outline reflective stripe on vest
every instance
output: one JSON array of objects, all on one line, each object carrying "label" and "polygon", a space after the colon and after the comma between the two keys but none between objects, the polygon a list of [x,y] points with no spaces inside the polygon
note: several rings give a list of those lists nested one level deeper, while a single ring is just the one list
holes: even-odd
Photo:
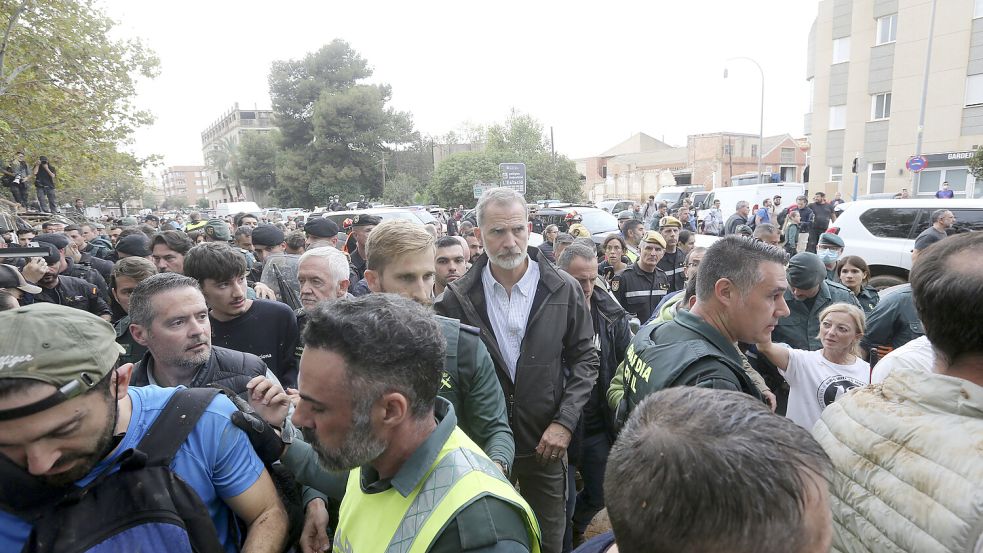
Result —
[{"label": "reflective stripe on vest", "polygon": [[667,294],[667,290],[663,289],[652,289],[650,290],[644,290],[628,292],[624,295],[627,297],[640,297],[659,296],[663,296]]},{"label": "reflective stripe on vest", "polygon": [[663,272],[668,276],[674,275],[685,271],[685,267],[677,267],[677,268]]},{"label": "reflective stripe on vest", "polygon": [[353,470],[349,475],[346,493],[340,509],[339,523],[334,548],[338,553],[407,553],[426,552],[444,529],[462,509],[480,497],[490,495],[512,504],[523,513],[534,552],[540,552],[540,539],[539,528],[531,509],[504,477],[498,468],[459,428],[455,428],[435,460],[427,477],[405,498],[394,487],[383,492],[368,494],[362,492],[360,484],[360,469]]}]

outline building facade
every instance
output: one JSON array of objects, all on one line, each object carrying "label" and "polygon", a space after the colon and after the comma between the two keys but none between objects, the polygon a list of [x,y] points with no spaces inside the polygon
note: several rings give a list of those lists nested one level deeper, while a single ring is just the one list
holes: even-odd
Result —
[{"label": "building facade", "polygon": [[[577,160],[578,169],[584,177],[584,198],[595,202],[614,198],[641,201],[666,186],[683,185],[703,185],[707,190],[731,185],[733,179],[741,175],[756,174],[758,165],[758,135],[735,133],[707,133],[687,136],[687,146],[674,147],[643,133],[637,133],[625,141],[594,157]],[[806,165],[808,144],[797,141],[787,134],[763,138],[762,173],[775,174],[780,182],[800,182]]]},{"label": "building facade", "polygon": [[[272,131],[274,127],[273,110],[247,109],[240,109],[239,103],[235,103],[233,107],[201,133],[203,159],[207,167],[206,172],[208,183],[207,197],[212,208],[219,203],[239,200],[234,183],[228,182],[224,175],[220,178],[219,172],[210,165],[215,153],[224,149],[233,148],[239,144],[242,135],[249,132],[264,133]],[[254,201],[261,205],[267,204],[265,195],[243,187],[241,200]]]},{"label": "building facade", "polygon": [[174,200],[178,200],[188,207],[195,207],[200,198],[207,198],[209,183],[205,166],[173,166],[165,169],[161,174],[161,188],[163,192],[164,200],[172,200],[168,203],[179,203]]},{"label": "building facade", "polygon": [[[840,191],[846,197],[852,196],[855,184],[859,194],[895,193],[907,188],[913,196],[933,196],[943,182],[948,182],[957,197],[983,197],[983,180],[978,184],[968,169],[968,161],[983,143],[983,0],[938,0],[934,29],[930,29],[932,0],[821,0],[808,42],[807,79],[810,89],[810,104],[805,119],[805,132],[811,141],[810,190]],[[915,155],[929,32],[934,36],[928,79],[922,153],[928,164],[918,177],[906,168],[906,162]],[[857,173],[852,172],[855,158]]]}]

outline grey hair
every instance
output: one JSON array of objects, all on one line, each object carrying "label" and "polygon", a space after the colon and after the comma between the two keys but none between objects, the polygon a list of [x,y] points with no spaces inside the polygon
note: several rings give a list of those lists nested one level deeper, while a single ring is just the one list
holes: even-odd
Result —
[{"label": "grey hair", "polygon": [[544,228],[543,233],[544,234],[554,231],[558,232],[559,231],[558,226],[554,224],[549,224],[551,225],[548,225]]},{"label": "grey hair", "polygon": [[697,276],[697,295],[698,301],[708,302],[714,295],[715,285],[720,279],[728,279],[744,294],[750,291],[760,279],[760,264],[767,262],[773,262],[784,266],[785,254],[783,250],[760,241],[736,235],[730,235],[717,240],[708,250],[698,269]]},{"label": "grey hair", "polygon": [[188,287],[201,291],[198,283],[194,278],[175,273],[169,272],[156,274],[142,281],[135,287],[130,299],[129,309],[128,313],[132,323],[147,328],[151,326],[156,315],[153,308],[152,299],[157,295],[172,290]]},{"label": "grey hair", "polygon": [[303,333],[304,344],[308,347],[336,353],[344,359],[353,402],[358,405],[372,404],[383,394],[393,392],[403,395],[407,400],[414,418],[432,417],[444,364],[445,342],[436,318],[430,311],[413,301],[394,294],[374,293],[359,297],[345,297],[332,302],[321,302],[308,312],[308,321]]},{"label": "grey hair", "polygon": [[693,248],[687,253],[685,258],[685,262],[688,263],[694,254],[701,253],[705,254],[707,247],[698,246]]},{"label": "grey hair", "polygon": [[528,207],[523,196],[511,188],[498,187],[488,189],[482,194],[477,204],[475,212],[478,225],[480,229],[487,210],[490,205],[495,205],[506,206],[514,203],[522,206],[524,211],[523,221],[528,220]]},{"label": "grey hair", "polygon": [[554,246],[561,244],[565,244],[569,245],[574,243],[575,239],[572,235],[564,232],[559,232],[554,240]]},{"label": "grey hair", "polygon": [[736,210],[739,210],[743,207],[749,207],[750,205],[748,201],[744,200],[741,200],[737,202],[736,206]]},{"label": "grey hair", "polygon": [[771,413],[767,407],[744,393],[691,387],[671,387],[645,398],[632,413],[609,454],[604,485],[607,507],[619,550],[625,553],[664,553],[686,551],[727,551],[733,553],[774,553],[803,550],[816,538],[809,530],[803,514],[809,499],[819,493],[832,467],[827,454],[807,430],[783,417]]},{"label": "grey hair", "polygon": [[931,223],[933,224],[939,221],[944,217],[945,213],[951,211],[947,209],[939,209],[931,212]]},{"label": "grey hair", "polygon": [[327,261],[329,269],[329,276],[333,281],[338,282],[349,279],[350,275],[350,270],[348,262],[344,254],[336,248],[331,246],[325,246],[308,249],[300,257],[298,261],[298,268],[307,260],[313,258],[320,258]]},{"label": "grey hair", "polygon": [[558,265],[561,269],[566,270],[570,265],[574,258],[578,257],[590,261],[597,261],[596,250],[582,243],[574,242],[564,249],[560,257],[557,261]]}]

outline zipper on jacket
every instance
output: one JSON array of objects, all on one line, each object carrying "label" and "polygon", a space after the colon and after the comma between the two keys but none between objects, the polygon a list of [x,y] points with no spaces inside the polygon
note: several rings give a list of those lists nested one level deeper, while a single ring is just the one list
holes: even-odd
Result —
[{"label": "zipper on jacket", "polygon": [[512,426],[513,419],[514,399],[514,394],[510,393],[508,396],[507,416],[510,426]]}]

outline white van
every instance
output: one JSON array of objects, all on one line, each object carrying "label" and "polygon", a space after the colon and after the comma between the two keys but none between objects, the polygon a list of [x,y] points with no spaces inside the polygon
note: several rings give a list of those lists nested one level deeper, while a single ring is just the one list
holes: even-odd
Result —
[{"label": "white van", "polygon": [[715,200],[720,200],[720,207],[725,221],[736,209],[737,202],[744,200],[748,201],[750,206],[763,205],[764,198],[770,199],[777,195],[782,197],[781,207],[787,207],[795,202],[796,197],[805,194],[806,185],[802,183],[765,183],[759,184],[715,188],[708,194],[701,205],[697,205],[697,213],[698,221],[703,221],[706,211],[712,207]]},{"label": "white van", "polygon": [[241,212],[249,213],[259,218],[261,217],[263,210],[254,202],[229,202],[225,203],[218,203],[215,209],[216,213],[216,217],[223,218],[230,215],[234,215]]}]

